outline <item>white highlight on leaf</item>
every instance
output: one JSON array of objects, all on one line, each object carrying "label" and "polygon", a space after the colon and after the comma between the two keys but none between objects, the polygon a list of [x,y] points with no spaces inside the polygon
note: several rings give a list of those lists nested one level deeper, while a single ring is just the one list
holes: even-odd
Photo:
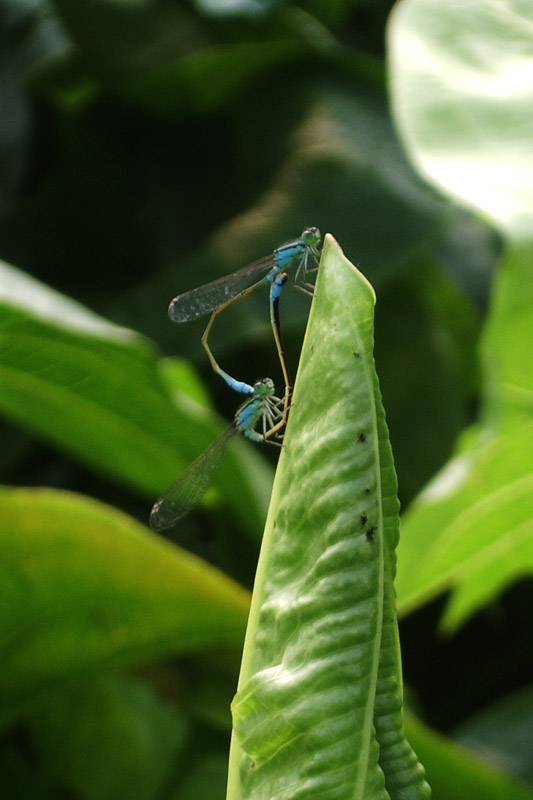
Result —
[{"label": "white highlight on leaf", "polygon": [[22,312],[30,313],[56,326],[96,336],[114,339],[128,340],[140,337],[134,331],[115,325],[91,311],[81,304],[54,290],[20,270],[0,260],[0,303],[20,308]]},{"label": "white highlight on leaf", "polygon": [[472,460],[470,455],[462,455],[450,461],[420,495],[420,500],[425,501],[434,501],[442,499],[452,493],[463,485],[470,471]]}]

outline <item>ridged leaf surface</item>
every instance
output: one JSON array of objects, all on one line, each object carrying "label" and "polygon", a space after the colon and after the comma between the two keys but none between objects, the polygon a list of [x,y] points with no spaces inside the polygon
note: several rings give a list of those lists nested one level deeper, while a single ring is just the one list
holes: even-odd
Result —
[{"label": "ridged leaf surface", "polygon": [[345,258],[334,240],[327,236],[295,388],[292,409],[275,482],[257,576],[238,691],[233,704],[234,728],[228,794],[229,800],[271,800],[373,798],[421,798],[430,796],[422,771],[403,734],[401,686],[393,587],[394,553],[398,532],[398,507],[395,475],[373,359],[373,322],[375,295],[369,283]]}]

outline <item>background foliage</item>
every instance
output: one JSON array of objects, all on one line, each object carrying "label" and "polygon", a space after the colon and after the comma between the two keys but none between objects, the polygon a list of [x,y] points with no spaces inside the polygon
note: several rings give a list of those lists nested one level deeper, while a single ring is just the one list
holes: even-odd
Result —
[{"label": "background foliage", "polygon": [[[313,224],[332,233],[377,289],[376,357],[406,518],[405,535],[399,553],[398,608],[411,611],[401,625],[404,672],[413,707],[425,723],[488,759],[490,768],[417,724],[410,733],[438,797],[530,796],[493,769],[531,783],[533,770],[526,743],[531,740],[531,521],[530,404],[531,346],[528,205],[530,134],[523,82],[512,83],[531,53],[518,7],[501,20],[488,3],[465,4],[465,20],[431,2],[405,3],[385,45],[385,28],[392,3],[312,0],[300,4],[252,1],[4,0],[0,12],[0,257],[0,381],[2,476],[2,491],[0,607],[3,788],[7,797],[68,798],[223,798],[229,730],[228,708],[235,684],[251,586],[272,476],[271,453],[236,444],[205,507],[182,524],[179,538],[205,560],[200,561],[143,530],[153,499],[221,429],[210,403],[231,419],[236,400],[210,373],[198,343],[202,324],[179,328],[168,323],[165,310],[172,295],[238,268]],[[213,341],[223,365],[248,382],[269,373],[279,382],[264,296],[259,291],[215,326]],[[308,300],[287,290],[284,306],[284,337],[295,371]],[[442,42],[432,40],[425,83],[409,73],[406,42],[424,42],[428,30],[442,32]],[[453,453],[453,493],[411,503]],[[407,162],[396,131],[424,174],[473,210],[453,205],[423,183]],[[501,75],[507,76],[506,91],[486,93],[487,85]],[[386,87],[385,59],[390,48],[392,89]],[[443,153],[459,170],[442,173]],[[501,131],[497,147],[479,145]],[[478,167],[465,180],[465,164]],[[444,592],[456,588],[448,607]]]}]

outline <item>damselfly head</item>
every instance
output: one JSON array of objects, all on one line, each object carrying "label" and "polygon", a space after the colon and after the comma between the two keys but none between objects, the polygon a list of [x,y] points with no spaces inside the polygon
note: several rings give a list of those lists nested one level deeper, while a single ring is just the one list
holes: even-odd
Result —
[{"label": "damselfly head", "polygon": [[253,385],[255,395],[260,397],[274,395],[275,391],[274,383],[271,378],[263,378],[263,379],[256,381]]},{"label": "damselfly head", "polygon": [[301,240],[305,246],[312,248],[316,248],[320,246],[321,240],[321,235],[319,229],[316,227],[310,227],[303,232],[301,236]]}]

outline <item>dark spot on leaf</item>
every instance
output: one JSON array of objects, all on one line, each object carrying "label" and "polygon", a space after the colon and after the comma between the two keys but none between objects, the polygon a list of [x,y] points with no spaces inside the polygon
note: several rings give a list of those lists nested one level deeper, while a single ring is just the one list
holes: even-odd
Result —
[{"label": "dark spot on leaf", "polygon": [[371,526],[370,528],[365,531],[365,536],[367,541],[373,543],[374,541],[374,535],[377,529],[377,526]]},{"label": "dark spot on leaf", "polygon": [[358,441],[362,443],[366,442],[366,434],[363,432],[361,432],[358,438]]},{"label": "dark spot on leaf", "polygon": [[366,513],[362,513],[360,517],[361,525],[363,526],[367,524],[368,518]]}]

